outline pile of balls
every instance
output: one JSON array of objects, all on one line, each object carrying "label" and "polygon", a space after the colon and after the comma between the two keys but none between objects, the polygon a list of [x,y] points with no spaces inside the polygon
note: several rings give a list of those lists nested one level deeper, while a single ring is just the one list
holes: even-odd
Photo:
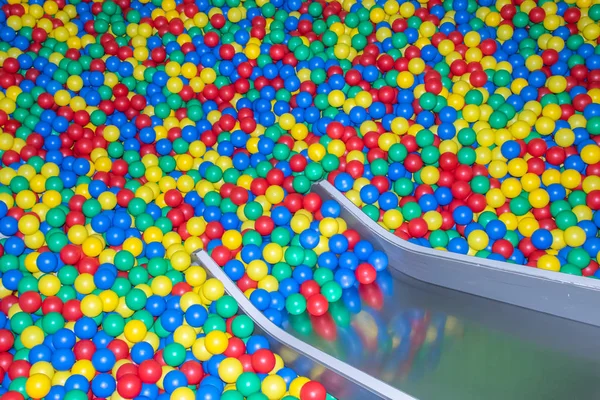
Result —
[{"label": "pile of balls", "polygon": [[473,0],[394,1],[208,0],[13,1],[0,5],[0,235],[0,393],[5,399],[156,398],[197,399],[327,399],[325,387],[290,370],[225,293],[222,284],[191,263],[191,254],[204,248],[270,320],[282,325],[288,314],[320,316],[358,286],[371,284],[388,265],[387,257],[345,225],[338,205],[309,192],[312,184],[327,178],[370,217],[403,238],[429,247],[586,276],[597,276],[600,241],[600,46],[600,6],[589,1]]},{"label": "pile of balls", "polygon": [[[600,6],[592,2],[516,1],[454,1],[428,2],[426,7],[415,9],[413,3],[386,2],[381,8],[354,7],[346,17],[345,26],[331,25],[338,38],[334,50],[342,48],[345,37],[350,41],[351,65],[339,72],[339,84],[332,75],[329,82],[315,86],[329,104],[344,109],[322,128],[319,142],[329,153],[340,157],[340,168],[328,174],[328,180],[371,218],[403,239],[432,248],[571,274],[598,277],[598,254],[600,250],[600,55],[597,43],[600,33]],[[376,22],[375,39],[358,52],[357,42],[372,29],[370,22]]]}]

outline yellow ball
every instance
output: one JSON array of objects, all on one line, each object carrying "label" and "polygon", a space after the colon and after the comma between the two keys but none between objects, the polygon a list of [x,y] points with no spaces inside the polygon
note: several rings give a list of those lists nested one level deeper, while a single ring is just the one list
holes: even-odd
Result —
[{"label": "yellow ball", "polygon": [[22,344],[27,348],[30,349],[37,345],[42,344],[44,340],[44,333],[42,329],[36,326],[29,326],[24,329],[20,336]]},{"label": "yellow ball", "polygon": [[469,246],[474,250],[479,251],[484,249],[488,246],[489,242],[488,236],[485,232],[480,230],[476,230],[469,235],[467,239]]},{"label": "yellow ball", "polygon": [[174,269],[178,271],[185,271],[190,267],[191,263],[191,258],[189,254],[182,250],[183,251],[178,251],[174,253],[171,257],[171,264]]},{"label": "yellow ball", "polygon": [[[302,388],[306,383],[311,381],[307,378],[302,376],[300,376],[296,378],[290,383],[289,391],[290,395],[295,397],[300,398],[300,392]],[[406,3],[404,4],[408,4],[410,3]]]},{"label": "yellow ball", "polygon": [[28,396],[35,399],[40,399],[45,397],[49,392],[52,386],[52,381],[48,376],[38,373],[30,376],[27,380],[25,384],[25,390]]},{"label": "yellow ball", "polygon": [[103,303],[100,297],[93,294],[89,294],[82,299],[80,306],[81,310],[84,315],[92,318],[96,317],[102,313],[103,309]]},{"label": "yellow ball", "polygon": [[560,179],[560,183],[566,188],[570,189],[574,189],[578,187],[581,183],[582,179],[581,175],[578,171],[574,170],[565,170],[561,175]]},{"label": "yellow ball", "polygon": [[542,208],[549,204],[550,198],[548,193],[545,189],[538,188],[529,193],[528,199],[530,204],[535,208]]},{"label": "yellow ball", "polygon": [[61,287],[60,279],[54,275],[44,275],[39,279],[38,284],[38,289],[42,295],[47,296],[53,296],[57,294]]},{"label": "yellow ball", "polygon": [[240,232],[233,230],[229,230],[224,233],[222,237],[222,244],[230,250],[234,250],[240,247],[242,243],[242,236]]},{"label": "yellow ball", "polygon": [[194,343],[196,339],[196,332],[194,328],[190,326],[185,325],[183,326],[179,326],[175,331],[173,335],[174,341],[182,345],[187,349],[191,348]]},{"label": "yellow ball", "polygon": [[[248,265],[246,269],[248,276],[251,280],[258,281],[262,279],[267,276],[268,272],[268,267],[264,261],[260,260],[252,260]],[[283,251],[280,252],[283,254]]]},{"label": "yellow ball", "polygon": [[261,385],[261,390],[264,395],[270,400],[278,400],[282,398],[285,394],[286,390],[286,384],[284,380],[281,376],[277,375],[268,375],[263,381]]},{"label": "yellow ball", "polygon": [[391,230],[394,230],[400,227],[403,222],[403,216],[400,210],[392,209],[385,212],[383,218],[383,222],[386,227]]},{"label": "yellow ball", "polygon": [[172,392],[170,396],[170,400],[194,400],[196,397],[194,392],[190,388],[186,387],[179,387]]},{"label": "yellow ball", "polygon": [[138,320],[131,320],[125,325],[124,332],[125,338],[130,342],[135,343],[143,341],[147,333],[147,329],[143,322]]},{"label": "yellow ball", "polygon": [[557,257],[551,255],[545,254],[538,259],[537,263],[537,267],[540,269],[557,272],[560,271],[560,262]]},{"label": "yellow ball", "polygon": [[152,279],[151,287],[152,293],[158,295],[162,297],[169,295],[172,291],[173,285],[172,281],[166,276],[158,276]]},{"label": "yellow ball", "polygon": [[30,235],[38,231],[40,226],[40,221],[34,216],[29,214],[24,216],[19,219],[18,224],[19,231],[26,235]]},{"label": "yellow ball", "polygon": [[329,238],[338,233],[339,227],[338,223],[335,218],[328,217],[324,217],[320,222],[319,225],[319,229],[322,235]]},{"label": "yellow ball", "polygon": [[228,344],[228,340],[227,335],[223,332],[215,330],[210,332],[206,335],[204,343],[208,352],[213,355],[222,354],[227,348]]},{"label": "yellow ball", "polygon": [[569,246],[574,248],[582,246],[586,240],[586,235],[584,230],[578,226],[572,226],[567,228],[564,232],[564,237],[565,243]]},{"label": "yellow ball", "polygon": [[235,383],[240,375],[244,372],[242,363],[236,358],[228,357],[219,363],[218,372],[219,376],[224,382],[229,383]]},{"label": "yellow ball", "polygon": [[581,151],[580,155],[582,159],[586,164],[591,165],[595,164],[600,162],[600,146],[593,144],[589,144],[584,147]]},{"label": "yellow ball", "polygon": [[268,243],[263,250],[263,257],[267,262],[271,264],[275,264],[281,261],[283,257],[283,250],[279,244],[273,243]]},{"label": "yellow ball", "polygon": [[202,285],[206,280],[207,274],[203,267],[199,266],[191,266],[185,273],[185,281],[193,287],[198,287]]},{"label": "yellow ball", "polygon": [[216,301],[224,295],[225,291],[223,284],[218,280],[214,278],[211,278],[206,281],[202,287],[202,293],[208,300],[212,301]]}]

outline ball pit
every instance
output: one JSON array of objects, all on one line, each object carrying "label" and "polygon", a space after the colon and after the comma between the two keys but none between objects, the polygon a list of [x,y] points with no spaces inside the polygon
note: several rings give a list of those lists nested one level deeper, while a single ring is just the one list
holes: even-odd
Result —
[{"label": "ball pit", "polygon": [[428,247],[579,275],[598,277],[600,211],[600,59],[598,53],[600,6],[585,0],[559,2],[451,0],[422,2],[261,0],[133,1],[10,1],[0,6],[0,235],[0,389],[3,398],[68,398],[322,399],[329,397],[321,383],[291,374],[238,310],[219,282],[191,263],[190,253],[204,248],[270,320],[280,325],[290,315],[324,316],[348,289],[371,284],[387,266],[387,257],[345,225],[337,205],[310,192],[311,184],[326,178],[369,216],[400,237]]}]

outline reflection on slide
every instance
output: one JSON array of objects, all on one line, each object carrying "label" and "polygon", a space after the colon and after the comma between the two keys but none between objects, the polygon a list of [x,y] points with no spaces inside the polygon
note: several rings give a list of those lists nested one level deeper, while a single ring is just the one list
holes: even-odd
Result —
[{"label": "reflection on slide", "polygon": [[595,356],[600,349],[596,339],[600,330],[595,327],[420,282],[396,272],[390,273],[382,274],[373,284],[346,291],[342,299],[331,307],[328,313],[320,317],[305,315],[289,316],[283,326],[286,330],[307,343],[419,399],[530,399],[597,398],[599,393],[593,380],[600,363]]}]

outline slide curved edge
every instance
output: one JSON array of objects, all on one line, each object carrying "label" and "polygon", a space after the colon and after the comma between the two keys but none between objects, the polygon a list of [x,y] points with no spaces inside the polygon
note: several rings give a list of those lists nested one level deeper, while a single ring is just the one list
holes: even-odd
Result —
[{"label": "slide curved edge", "polygon": [[[379,380],[356,368],[347,364],[328,354],[307,344],[274,324],[255,307],[251,303],[241,291],[225,273],[203,249],[193,254],[193,260],[206,269],[214,277],[223,283],[226,292],[236,300],[240,309],[250,317],[258,327],[274,340],[325,368],[332,371],[346,380],[351,384],[354,384],[376,398],[395,400],[415,400],[415,398]],[[327,387],[327,382],[322,382]],[[361,399],[366,398],[361,395]]]},{"label": "slide curved edge", "polygon": [[334,200],[340,204],[343,217],[351,228],[356,229],[362,237],[375,243],[387,254],[390,260],[390,268],[421,281],[491,299],[581,322],[600,326],[600,316],[595,305],[600,295],[600,280],[576,276],[463,255],[426,248],[399,238],[369,218],[330,183],[324,180],[313,185],[311,190],[325,199]]}]

